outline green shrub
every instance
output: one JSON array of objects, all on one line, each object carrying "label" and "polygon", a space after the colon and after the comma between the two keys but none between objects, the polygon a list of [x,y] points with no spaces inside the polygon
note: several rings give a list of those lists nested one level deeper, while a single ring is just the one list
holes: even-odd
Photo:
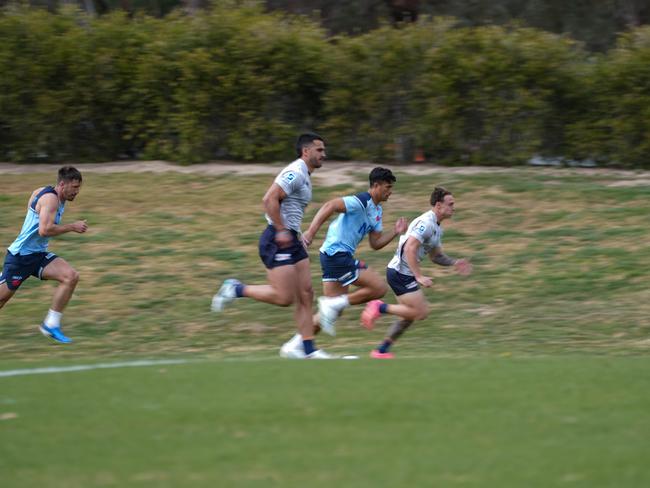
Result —
[{"label": "green shrub", "polygon": [[306,129],[318,130],[328,139],[330,157],[411,160],[415,148],[424,150],[430,160],[445,164],[521,164],[536,154],[595,159],[620,166],[650,167],[650,28],[640,28],[623,35],[614,51],[593,59],[573,40],[520,26],[457,28],[455,19],[429,19],[398,29],[385,26],[363,35],[330,38],[309,18],[266,13],[258,1],[215,0],[211,9],[189,16],[177,11],[161,19],[117,13],[92,18],[71,7],[52,15],[43,10],[12,6],[0,12],[0,159],[19,161],[110,160],[123,157],[173,160],[190,163],[225,157],[241,160],[288,159],[296,133]]},{"label": "green shrub", "polygon": [[590,99],[589,109],[582,117],[576,118],[567,131],[576,153],[617,166],[650,168],[650,27],[641,27],[621,36],[616,48],[598,59],[591,71],[589,87]]}]

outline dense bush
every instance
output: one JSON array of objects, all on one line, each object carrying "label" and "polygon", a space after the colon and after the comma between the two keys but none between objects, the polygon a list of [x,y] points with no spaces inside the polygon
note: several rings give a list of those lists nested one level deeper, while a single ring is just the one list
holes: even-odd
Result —
[{"label": "dense bush", "polygon": [[177,12],[162,19],[116,13],[93,19],[72,8],[54,14],[11,6],[0,13],[0,158],[7,160],[103,160],[119,158],[164,158],[188,163],[226,157],[244,160],[264,160],[290,157],[292,141],[298,131],[309,128],[324,132],[332,156],[344,158],[410,159],[416,148],[423,149],[430,160],[450,164],[520,164],[536,154],[595,159],[627,166],[650,168],[650,30],[641,28],[623,35],[615,49],[595,59],[570,39],[519,26],[458,28],[453,19],[437,19],[398,29],[383,27],[362,36],[329,37],[308,18],[265,13],[258,2],[218,1],[210,11],[190,17]]},{"label": "dense bush", "polygon": [[582,117],[576,117],[567,132],[575,151],[579,156],[588,157],[619,166],[650,168],[650,27],[644,27],[622,35],[616,47],[598,60],[591,69],[588,92],[591,96],[590,104]]}]

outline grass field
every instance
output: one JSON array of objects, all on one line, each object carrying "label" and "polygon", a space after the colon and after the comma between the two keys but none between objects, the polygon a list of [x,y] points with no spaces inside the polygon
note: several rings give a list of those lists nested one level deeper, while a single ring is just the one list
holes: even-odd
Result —
[{"label": "grass field", "polygon": [[[0,314],[0,370],[159,358],[183,359],[190,363],[0,378],[0,483],[1,487],[182,486],[491,486],[593,486],[630,487],[650,486],[650,373],[650,289],[650,184],[634,184],[634,174],[522,169],[467,174],[444,170],[426,177],[397,172],[395,194],[385,206],[385,222],[392,223],[399,215],[413,218],[425,210],[432,187],[441,183],[456,193],[457,215],[446,226],[444,245],[449,255],[472,257],[475,274],[465,279],[435,268],[431,317],[411,329],[394,349],[401,361],[377,362],[364,358],[381,339],[389,320],[370,333],[358,326],[360,309],[350,309],[340,321],[337,338],[319,337],[319,345],[332,352],[361,355],[362,360],[315,363],[284,361],[277,357],[278,346],[292,334],[291,311],[241,300],[220,317],[209,312],[210,298],[222,280],[232,275],[252,284],[265,276],[255,252],[262,225],[260,201],[271,176],[155,174],[86,174],[82,193],[66,212],[65,221],[86,218],[91,228],[86,235],[66,235],[53,240],[50,248],[80,270],[82,279],[64,319],[64,329],[76,342],[68,348],[49,343],[36,330],[48,307],[53,285],[30,279]],[[0,245],[9,245],[22,223],[27,197],[33,188],[51,182],[51,174],[1,175]],[[366,174],[360,173],[352,180],[338,179],[333,187],[315,179],[315,200],[307,218],[328,198],[365,189]],[[357,255],[382,271],[395,246],[374,252],[365,243]],[[312,261],[314,287],[319,290],[317,259]]]}]

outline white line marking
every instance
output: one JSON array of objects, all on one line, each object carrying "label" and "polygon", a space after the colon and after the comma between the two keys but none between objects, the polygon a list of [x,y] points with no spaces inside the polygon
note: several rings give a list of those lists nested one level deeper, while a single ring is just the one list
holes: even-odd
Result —
[{"label": "white line marking", "polygon": [[128,367],[137,367],[163,365],[180,364],[184,364],[192,361],[181,359],[175,360],[143,360],[109,363],[102,363],[70,366],[58,367],[48,367],[10,370],[0,371],[0,377],[8,377],[25,375],[42,374],[62,373],[69,372],[84,371],[98,369],[106,369]]}]

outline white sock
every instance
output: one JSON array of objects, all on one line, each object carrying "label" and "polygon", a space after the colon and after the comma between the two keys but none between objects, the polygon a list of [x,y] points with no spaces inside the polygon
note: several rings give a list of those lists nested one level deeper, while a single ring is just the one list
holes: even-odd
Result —
[{"label": "white sock", "polygon": [[59,328],[62,316],[62,312],[57,312],[50,309],[44,321],[45,326],[49,328]]}]

